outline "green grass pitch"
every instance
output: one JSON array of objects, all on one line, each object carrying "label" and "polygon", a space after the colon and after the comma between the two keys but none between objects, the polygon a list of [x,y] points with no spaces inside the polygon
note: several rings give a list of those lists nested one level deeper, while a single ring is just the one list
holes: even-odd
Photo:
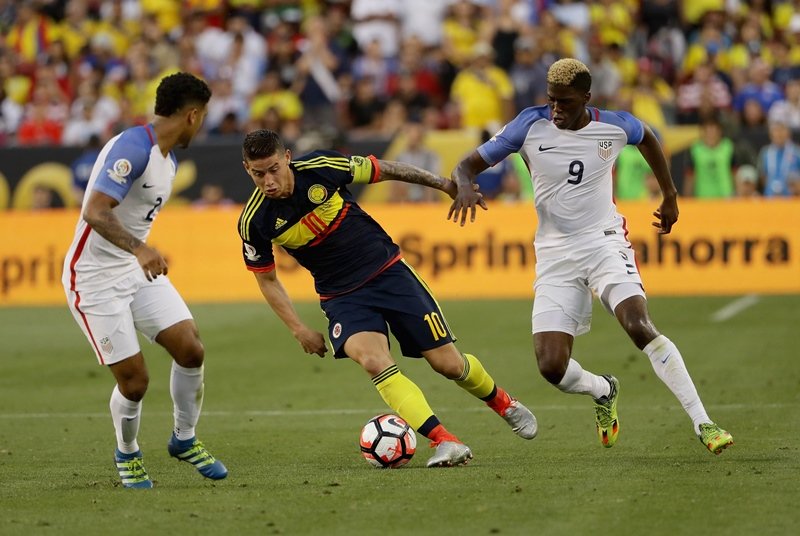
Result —
[{"label": "green grass pitch", "polygon": [[[169,359],[159,347],[142,343],[152,378],[144,409],[140,441],[155,490],[120,489],[113,463],[114,436],[107,407],[113,380],[97,363],[66,307],[0,309],[0,534],[320,534],[331,535],[384,534],[478,535],[485,534],[680,534],[789,534],[800,520],[800,376],[798,315],[800,296],[764,297],[726,321],[713,321],[713,314],[736,298],[652,298],[651,311],[657,326],[679,346],[710,415],[734,435],[736,445],[719,456],[708,453],[693,434],[688,417],[611,317],[596,307],[592,333],[577,339],[574,356],[588,369],[620,378],[620,440],[613,449],[602,449],[595,435],[591,399],[559,393],[538,375],[531,347],[529,301],[446,302],[442,304],[461,350],[478,355],[497,382],[530,407],[539,418],[539,436],[531,442],[517,438],[499,417],[418,360],[400,359],[401,369],[420,385],[440,419],[474,449],[475,459],[465,467],[432,470],[423,467],[430,451],[422,437],[415,458],[401,470],[374,470],[359,456],[358,433],[368,418],[387,410],[364,373],[352,362],[306,355],[264,304],[193,305],[206,349],[206,398],[198,435],[231,472],[227,480],[212,483],[166,454],[172,419],[168,387]],[[324,319],[316,303],[297,306],[308,322],[324,332]]]}]

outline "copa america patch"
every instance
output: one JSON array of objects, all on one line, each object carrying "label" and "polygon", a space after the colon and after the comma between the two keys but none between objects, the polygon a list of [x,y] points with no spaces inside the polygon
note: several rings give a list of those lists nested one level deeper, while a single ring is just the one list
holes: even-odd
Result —
[{"label": "copa america patch", "polygon": [[252,262],[255,262],[259,260],[261,256],[257,252],[254,246],[244,242],[245,255],[248,260]]},{"label": "copa america patch", "polygon": [[125,184],[127,181],[127,176],[132,172],[132,165],[129,160],[122,158],[115,161],[111,169],[107,171],[108,177],[115,182],[119,184]]},{"label": "copa america patch", "polygon": [[613,148],[613,140],[598,140],[598,155],[602,160],[607,161],[611,157]]},{"label": "copa america patch", "polygon": [[326,189],[322,185],[316,184],[311,186],[308,190],[308,199],[313,203],[317,204],[321,204],[327,199],[328,193]]},{"label": "copa america patch", "polygon": [[342,327],[340,323],[336,323],[333,327],[331,332],[333,338],[338,338],[341,336],[342,332]]},{"label": "copa america patch", "polygon": [[113,351],[113,345],[108,337],[103,337],[103,338],[99,340],[100,347],[104,353],[111,355]]}]

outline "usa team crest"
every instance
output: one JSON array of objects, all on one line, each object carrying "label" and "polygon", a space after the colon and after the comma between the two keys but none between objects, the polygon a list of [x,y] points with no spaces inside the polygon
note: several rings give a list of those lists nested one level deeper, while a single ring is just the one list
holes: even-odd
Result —
[{"label": "usa team crest", "polygon": [[613,146],[613,140],[598,140],[598,155],[602,160],[606,161],[612,156]]}]

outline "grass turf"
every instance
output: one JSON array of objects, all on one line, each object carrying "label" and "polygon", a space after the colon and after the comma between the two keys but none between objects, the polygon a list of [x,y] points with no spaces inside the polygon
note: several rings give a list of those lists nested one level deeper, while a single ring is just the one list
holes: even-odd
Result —
[{"label": "grass turf", "polygon": [[[576,339],[574,356],[591,372],[615,374],[620,380],[620,440],[613,449],[602,449],[595,436],[590,399],[564,395],[545,383],[536,370],[529,333],[530,303],[526,301],[451,302],[442,304],[462,350],[478,355],[495,380],[537,413],[540,437],[528,442],[515,437],[504,422],[456,386],[433,373],[423,361],[402,359],[399,366],[422,388],[440,419],[474,449],[475,459],[466,467],[433,470],[423,467],[430,452],[421,436],[416,457],[402,470],[374,470],[360,457],[357,440],[362,424],[386,408],[363,372],[352,362],[306,355],[264,304],[193,305],[207,352],[205,404],[198,435],[230,471],[229,479],[215,483],[201,478],[190,465],[170,459],[165,450],[172,422],[169,394],[169,359],[160,347],[143,344],[152,380],[144,405],[140,443],[155,490],[121,490],[113,465],[114,438],[107,407],[113,382],[109,373],[95,363],[87,342],[65,308],[0,308],[0,534],[237,534],[567,534],[571,533],[680,534],[703,532],[764,535],[789,533],[798,520],[800,366],[797,361],[799,297],[766,297],[725,322],[713,322],[711,316],[732,298],[652,298],[651,312],[657,326],[679,346],[710,415],[733,434],[736,444],[718,457],[706,451],[692,432],[690,420],[611,317],[596,308],[592,333]],[[323,332],[325,323],[317,304],[299,304],[301,315]]]}]

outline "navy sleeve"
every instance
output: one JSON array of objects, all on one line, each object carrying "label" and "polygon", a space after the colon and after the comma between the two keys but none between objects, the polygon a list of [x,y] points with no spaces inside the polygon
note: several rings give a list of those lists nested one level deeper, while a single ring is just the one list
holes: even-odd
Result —
[{"label": "navy sleeve", "polygon": [[627,139],[627,143],[631,145],[637,145],[642,142],[644,135],[644,125],[640,120],[628,112],[624,111],[619,111],[599,110],[599,120],[605,123],[612,124],[621,128],[626,133]]}]

